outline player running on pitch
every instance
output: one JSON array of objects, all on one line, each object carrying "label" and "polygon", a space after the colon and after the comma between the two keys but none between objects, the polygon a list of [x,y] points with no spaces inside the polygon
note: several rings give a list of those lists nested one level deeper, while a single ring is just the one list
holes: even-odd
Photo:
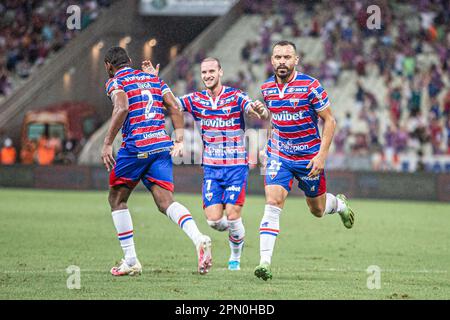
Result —
[{"label": "player running on pitch", "polygon": [[[244,129],[244,112],[255,118],[268,118],[268,113],[260,101],[253,102],[247,95],[237,89],[222,85],[221,80],[223,73],[219,60],[215,58],[206,58],[201,63],[201,78],[206,89],[200,92],[194,92],[178,98],[183,110],[192,114],[195,120],[199,122],[201,127],[201,133],[204,147],[203,158],[204,175],[202,188],[203,192],[203,205],[208,224],[213,228],[219,231],[228,230],[231,253],[228,264],[228,270],[240,270],[240,260],[244,242],[245,230],[241,216],[242,207],[244,203],[249,169],[245,146]],[[154,69],[150,61],[143,61],[143,70],[157,73],[159,68]],[[254,110],[258,106],[259,113]]]},{"label": "player running on pitch", "polygon": [[[178,108],[177,101],[166,84],[157,76],[148,74],[130,67],[131,61],[126,51],[120,47],[111,47],[105,55],[105,68],[110,78],[106,84],[106,91],[113,104],[113,109],[111,123],[105,138],[102,150],[102,159],[110,174],[110,183],[109,202],[111,207],[113,220],[124,255],[119,265],[112,268],[111,272],[113,276],[136,275],[142,273],[142,267],[137,257],[133,239],[133,226],[131,216],[127,205],[127,201],[134,187],[141,181],[152,194],[159,211],[165,214],[185,232],[196,246],[198,257],[198,270],[201,275],[208,272],[212,264],[211,249],[211,241],[209,237],[200,233],[188,209],[173,200],[173,183],[171,155],[176,156],[181,154],[183,147],[183,130],[177,130],[176,140],[174,144],[165,131],[163,105],[166,107],[175,129],[184,127],[183,115]],[[112,152],[112,143],[120,128],[122,128],[123,142],[115,161]]]},{"label": "player running on pitch", "polygon": [[[344,195],[335,196],[326,192],[326,182],[324,172],[324,167],[334,132],[336,123],[331,111],[327,94],[318,81],[310,76],[296,71],[296,66],[299,61],[295,44],[287,41],[280,41],[273,46],[271,61],[275,74],[264,83],[261,88],[264,100],[271,114],[271,135],[268,142],[267,151],[268,156],[265,175],[265,188],[266,202],[264,214],[260,227],[260,265],[256,267],[254,274],[258,277],[267,280],[272,278],[270,266],[276,238],[280,230],[279,223],[280,215],[293,182],[293,178],[297,178],[299,187],[305,194],[307,204],[312,214],[319,218],[327,214],[339,213],[345,228],[352,228],[354,221],[354,213],[350,208]],[[323,128],[322,139],[319,134],[318,121],[319,116],[323,121]]]}]

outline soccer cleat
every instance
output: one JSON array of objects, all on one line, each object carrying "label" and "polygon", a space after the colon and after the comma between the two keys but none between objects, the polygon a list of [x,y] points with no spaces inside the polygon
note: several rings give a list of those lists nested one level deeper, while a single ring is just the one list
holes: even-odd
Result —
[{"label": "soccer cleat", "polygon": [[131,266],[128,265],[124,259],[122,259],[120,263],[116,266],[113,267],[110,272],[114,276],[123,276],[127,275],[132,276],[140,275],[142,272],[142,267],[139,261],[137,259],[135,265]]},{"label": "soccer cleat", "polygon": [[339,194],[335,196],[337,198],[344,202],[346,206],[346,208],[343,212],[339,212],[339,214],[343,223],[345,227],[349,229],[353,227],[355,216],[354,212],[353,211],[350,207],[347,200],[346,196],[342,194]]},{"label": "soccer cleat", "polygon": [[198,264],[198,272],[202,275],[207,274],[212,266],[212,259],[211,244],[211,238],[203,234],[197,246]]},{"label": "soccer cleat", "polygon": [[229,261],[228,264],[228,270],[235,271],[241,270],[240,269],[240,262],[238,261]]},{"label": "soccer cleat", "polygon": [[263,279],[265,281],[269,280],[267,279],[272,279],[272,274],[270,270],[270,265],[266,263],[263,263],[261,264],[255,268],[254,274],[259,278]]}]

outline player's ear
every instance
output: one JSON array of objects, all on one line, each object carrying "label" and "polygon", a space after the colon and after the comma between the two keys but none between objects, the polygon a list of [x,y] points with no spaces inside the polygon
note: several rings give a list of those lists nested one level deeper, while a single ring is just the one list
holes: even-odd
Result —
[{"label": "player's ear", "polygon": [[295,58],[295,65],[298,65],[299,61],[299,57],[298,54]]},{"label": "player's ear", "polygon": [[114,74],[114,72],[112,64],[109,62],[105,62],[105,68],[109,76],[112,77]]},{"label": "player's ear", "polygon": [[222,77],[224,73],[222,68],[220,68],[219,71],[219,77]]}]

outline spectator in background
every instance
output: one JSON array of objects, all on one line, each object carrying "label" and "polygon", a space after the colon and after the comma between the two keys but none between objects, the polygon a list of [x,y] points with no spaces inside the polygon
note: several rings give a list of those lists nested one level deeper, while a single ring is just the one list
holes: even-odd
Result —
[{"label": "spectator in background", "polygon": [[441,115],[440,106],[437,97],[432,97],[431,99],[430,116],[431,116],[436,119],[440,119]]},{"label": "spectator in background", "polygon": [[421,101],[421,89],[420,85],[418,81],[413,81],[413,86],[411,92],[410,98],[408,104],[408,108],[410,112],[411,113],[416,112],[420,109]]},{"label": "spectator in background", "polygon": [[441,147],[444,137],[443,133],[444,135],[443,129],[439,120],[435,117],[431,117],[432,119],[431,121],[429,131],[430,129],[430,137],[433,153],[433,154],[437,155],[442,154],[442,150]]},{"label": "spectator in background", "polygon": [[76,157],[73,151],[74,151],[74,145],[72,141],[68,140],[64,143],[64,147],[62,151],[63,152],[61,152],[55,156],[55,163],[59,163],[67,165],[76,163]]},{"label": "spectator in background", "polygon": [[448,118],[449,116],[450,118],[450,89],[448,90],[443,102],[443,115]]},{"label": "spectator in background", "polygon": [[35,142],[31,140],[27,140],[23,146],[22,147],[20,154],[21,163],[26,165],[30,165],[34,163],[36,155],[36,144]]},{"label": "spectator in background", "polygon": [[446,123],[447,139],[447,149],[446,151],[447,155],[450,155],[450,117],[448,117]]},{"label": "spectator in background", "polygon": [[16,161],[16,154],[17,156],[16,150],[14,147],[10,138],[6,138],[4,142],[4,145],[0,152],[0,163],[3,165],[11,165],[15,163]]},{"label": "spectator in background", "polygon": [[391,121],[396,125],[397,125],[401,115],[401,105],[400,107],[401,99],[401,92],[400,88],[396,86],[395,88],[389,89],[389,110],[390,108]]},{"label": "spectator in background", "polygon": [[55,147],[53,143],[51,143],[48,133],[47,129],[46,132],[40,137],[38,141],[37,152],[37,161],[39,165],[52,165],[55,158],[56,153],[55,151]]}]

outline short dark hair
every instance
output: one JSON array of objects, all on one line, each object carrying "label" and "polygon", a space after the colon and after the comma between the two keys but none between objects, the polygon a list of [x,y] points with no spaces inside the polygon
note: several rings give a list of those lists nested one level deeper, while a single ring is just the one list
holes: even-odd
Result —
[{"label": "short dark hair", "polygon": [[297,52],[297,50],[296,46],[293,42],[285,40],[282,40],[277,42],[273,45],[272,50],[272,54],[274,49],[277,46],[292,46],[295,52]]},{"label": "short dark hair", "polygon": [[208,57],[204,59],[201,62],[201,63],[211,61],[216,61],[218,64],[219,69],[223,68],[221,66],[221,64],[218,58],[212,57]]},{"label": "short dark hair", "polygon": [[106,63],[110,63],[116,68],[117,68],[129,65],[131,61],[126,50],[124,48],[120,47],[111,47],[107,52],[105,55],[104,62]]}]

